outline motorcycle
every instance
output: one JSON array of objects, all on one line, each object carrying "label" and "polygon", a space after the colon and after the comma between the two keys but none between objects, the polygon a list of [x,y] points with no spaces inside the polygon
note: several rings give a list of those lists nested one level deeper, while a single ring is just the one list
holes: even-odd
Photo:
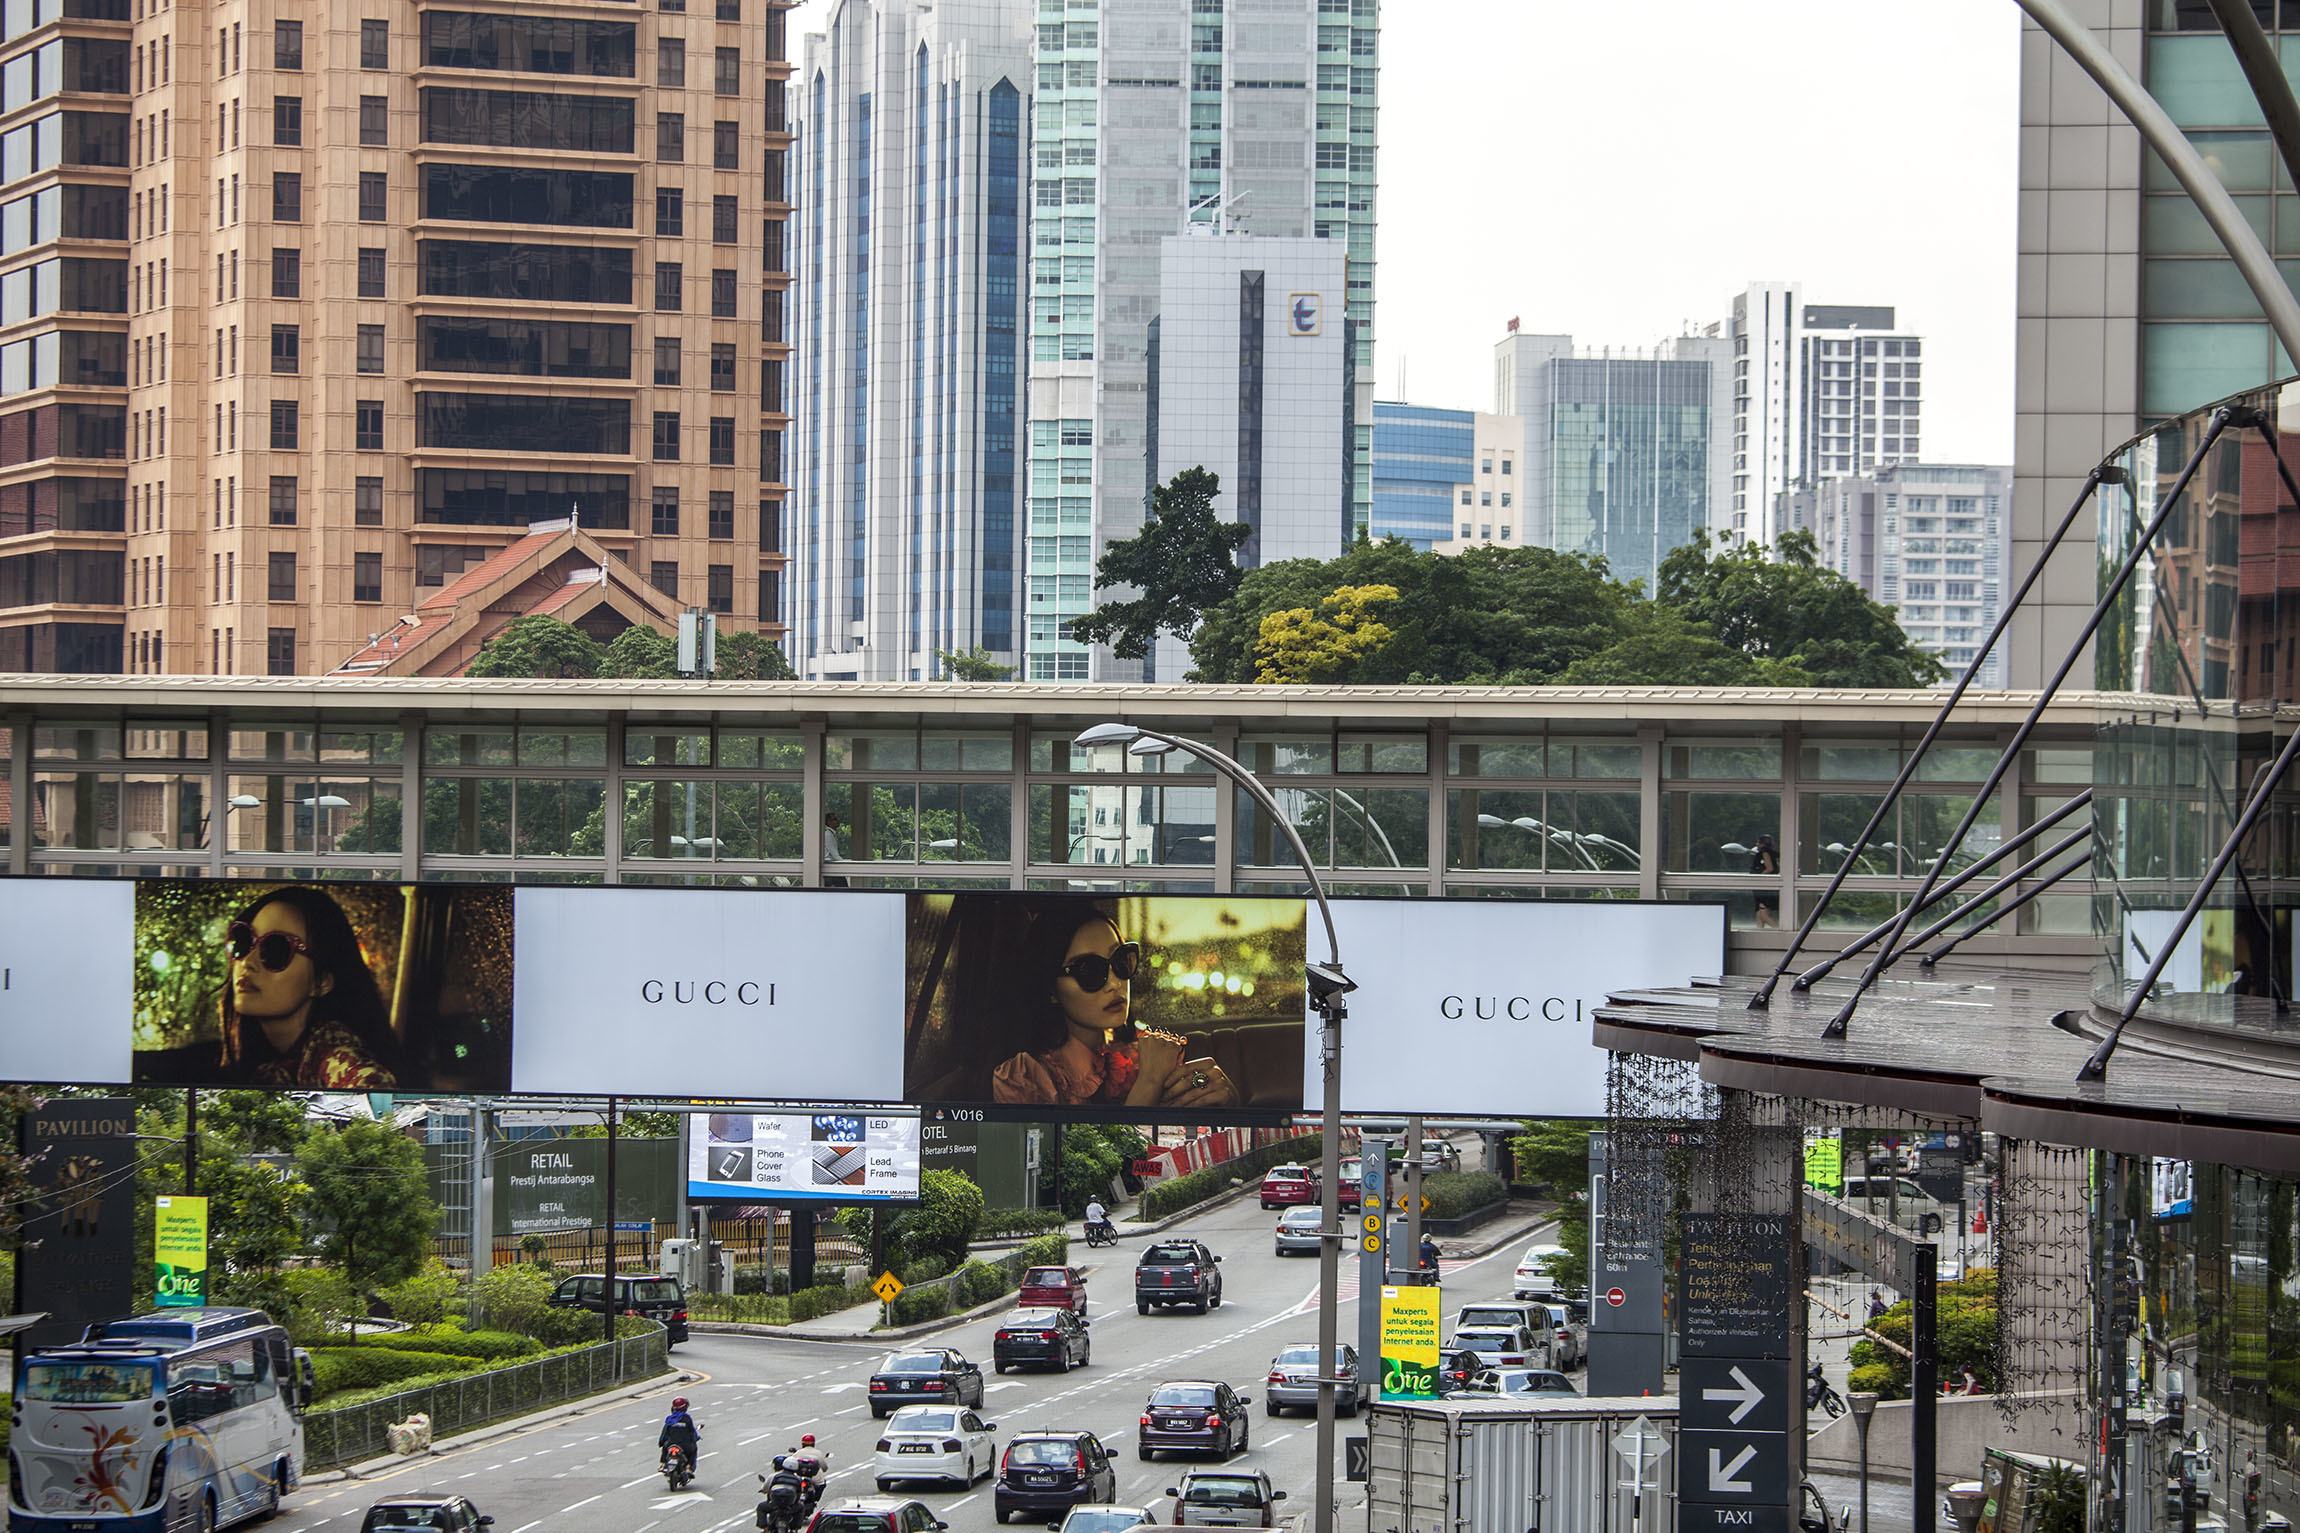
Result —
[{"label": "motorcycle", "polygon": [[1085,1227],[1085,1242],[1090,1247],[1114,1247],[1118,1242],[1119,1236],[1114,1224],[1105,1222],[1098,1224],[1090,1224]]},{"label": "motorcycle", "polygon": [[694,1469],[692,1460],[686,1449],[674,1443],[666,1449],[661,1467],[668,1489],[675,1492],[684,1489],[692,1480]]},{"label": "motorcycle", "polygon": [[755,1521],[760,1533],[794,1533],[808,1522],[805,1489],[796,1475],[779,1471],[771,1477],[761,1476],[762,1494],[756,1508]]},{"label": "motorcycle", "polygon": [[1831,1419],[1844,1415],[1847,1408],[1844,1398],[1824,1377],[1820,1366],[1816,1364],[1808,1371],[1804,1405],[1807,1412],[1819,1407]]}]

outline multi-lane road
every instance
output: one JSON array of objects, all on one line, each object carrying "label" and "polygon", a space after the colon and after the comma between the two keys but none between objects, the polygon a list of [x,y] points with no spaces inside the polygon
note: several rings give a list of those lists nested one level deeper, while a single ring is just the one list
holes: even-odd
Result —
[{"label": "multi-lane road", "polygon": [[[366,1505],[387,1494],[429,1490],[464,1494],[496,1521],[491,1533],[736,1533],[751,1526],[759,1470],[808,1431],[830,1452],[833,1497],[875,1495],[870,1466],[880,1424],[868,1414],[864,1381],[887,1346],[699,1333],[672,1358],[692,1379],[364,1479],[310,1487],[293,1495],[278,1525],[295,1533],[355,1533]],[[1315,1343],[1317,1268],[1314,1258],[1275,1256],[1270,1237],[1277,1216],[1246,1200],[1215,1210],[1176,1231],[1197,1234],[1224,1258],[1224,1304],[1205,1316],[1169,1310],[1138,1316],[1132,1302],[1132,1268],[1143,1239],[1131,1236],[1115,1251],[1076,1252],[1089,1266],[1091,1366],[1071,1373],[996,1373],[989,1367],[995,1316],[959,1325],[932,1337],[984,1366],[985,1410],[1002,1450],[1010,1431],[1048,1428],[1093,1430],[1112,1451],[1121,1502],[1172,1515],[1161,1494],[1187,1466],[1168,1455],[1145,1465],[1134,1451],[1140,1408],[1152,1386],[1173,1378],[1225,1379],[1255,1402],[1250,1449],[1233,1462],[1264,1468],[1290,1497],[1281,1510],[1307,1516],[1312,1492],[1314,1422],[1301,1414],[1270,1420],[1262,1409],[1262,1386],[1271,1358],[1286,1345]],[[686,1393],[705,1432],[697,1481],[686,1492],[669,1495],[655,1470],[657,1426],[673,1393]],[[1444,1264],[1448,1307],[1507,1294],[1515,1260],[1536,1234],[1478,1258]],[[955,1531],[993,1526],[991,1484],[966,1489],[908,1488]],[[1356,1336],[1356,1263],[1344,1260],[1342,1337]],[[1360,1503],[1360,1487],[1342,1483],[1344,1515]],[[1359,1429],[1344,1418],[1340,1436]]]}]

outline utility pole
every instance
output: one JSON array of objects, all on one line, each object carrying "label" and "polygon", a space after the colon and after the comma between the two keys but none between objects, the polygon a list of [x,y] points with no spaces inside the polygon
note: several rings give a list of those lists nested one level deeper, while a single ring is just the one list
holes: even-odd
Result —
[{"label": "utility pole", "polygon": [[616,1334],[616,1277],[617,1237],[616,1214],[617,1188],[617,1143],[620,1099],[610,1096],[606,1113],[607,1147],[605,1202],[606,1241],[602,1292],[604,1340],[613,1342]]},{"label": "utility pole", "polygon": [[183,1179],[184,1191],[187,1196],[195,1194],[197,1189],[196,1169],[198,1129],[198,1088],[186,1088],[186,1121],[183,1145]]}]

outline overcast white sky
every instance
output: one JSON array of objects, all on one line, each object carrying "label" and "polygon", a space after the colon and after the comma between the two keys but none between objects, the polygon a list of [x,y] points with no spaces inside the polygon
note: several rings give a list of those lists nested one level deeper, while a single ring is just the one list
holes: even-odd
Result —
[{"label": "overcast white sky", "polygon": [[[1572,333],[1582,344],[1638,347],[1726,316],[1732,294],[1750,280],[1799,280],[1810,303],[1887,304],[1927,339],[1926,458],[2010,463],[2019,9],[2009,0],[1388,0],[1382,29],[1376,393],[1418,404],[1491,408],[1491,347],[1514,315],[1528,331]],[[791,14],[791,54],[828,11],[829,0],[807,0]]]}]

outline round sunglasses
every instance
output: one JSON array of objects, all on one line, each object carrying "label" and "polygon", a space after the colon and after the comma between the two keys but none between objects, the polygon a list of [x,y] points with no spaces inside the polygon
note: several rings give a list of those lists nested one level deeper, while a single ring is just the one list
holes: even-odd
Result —
[{"label": "round sunglasses", "polygon": [[274,973],[284,971],[298,955],[308,955],[312,949],[306,939],[287,932],[274,931],[258,936],[251,924],[245,921],[233,921],[227,928],[227,943],[231,958],[236,961],[246,960],[252,953],[263,968]]},{"label": "round sunglasses", "polygon": [[1059,972],[1071,978],[1083,992],[1090,994],[1101,992],[1113,977],[1123,981],[1131,980],[1139,970],[1142,952],[1140,944],[1133,942],[1123,942],[1108,955],[1083,954],[1065,961]]}]

